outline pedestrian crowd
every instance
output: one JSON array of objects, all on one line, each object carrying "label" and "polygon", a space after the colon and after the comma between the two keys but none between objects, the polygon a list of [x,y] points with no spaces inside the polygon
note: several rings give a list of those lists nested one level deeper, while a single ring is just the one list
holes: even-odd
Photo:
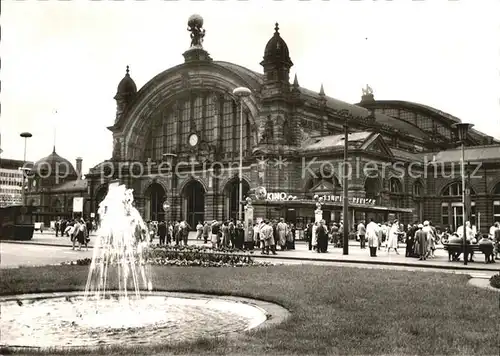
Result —
[{"label": "pedestrian crowd", "polygon": [[[464,226],[459,226],[454,233],[448,228],[441,232],[431,221],[416,222],[405,227],[396,219],[391,222],[377,223],[371,218],[367,225],[364,220],[352,227],[350,238],[354,235],[362,250],[368,247],[370,257],[375,257],[383,249],[389,254],[392,250],[399,255],[398,247],[400,242],[405,242],[405,256],[425,260],[434,258],[437,244],[463,244]],[[204,244],[211,244],[213,248],[232,248],[242,250],[260,249],[262,254],[277,254],[278,248],[282,251],[295,249],[296,230],[294,224],[286,222],[282,219],[266,219],[255,222],[246,228],[240,220],[211,221],[199,222],[195,228],[197,241],[202,240]],[[304,236],[310,250],[319,253],[327,253],[330,242],[334,248],[343,246],[344,222],[327,224],[324,220],[305,225]],[[187,245],[189,233],[193,228],[185,221],[147,221],[149,240],[152,244],[155,238],[159,238],[159,245]],[[78,245],[80,250],[88,245],[90,233],[97,228],[94,220],[74,219],[60,219],[55,222],[55,235],[70,237],[73,249]],[[465,242],[471,245],[477,244],[482,247],[481,251],[491,247],[491,257],[488,261],[495,262],[500,252],[500,223],[496,222],[490,229],[489,234],[481,235],[468,220],[465,224]],[[452,260],[459,261],[461,252],[451,254]],[[473,256],[471,251],[471,262]]]}]

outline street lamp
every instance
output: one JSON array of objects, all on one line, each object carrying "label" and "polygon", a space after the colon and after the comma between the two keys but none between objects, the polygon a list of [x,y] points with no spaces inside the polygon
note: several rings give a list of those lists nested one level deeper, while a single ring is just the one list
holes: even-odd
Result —
[{"label": "street lamp", "polygon": [[26,155],[27,143],[27,139],[32,137],[32,134],[29,132],[21,132],[20,137],[24,138],[24,154],[22,172],[22,192],[21,190],[22,196],[22,202],[23,206],[26,206],[25,187],[25,172],[26,166],[25,168],[26,162]]},{"label": "street lamp", "polygon": [[239,167],[239,191],[238,212],[239,220],[241,221],[243,220],[242,213],[242,207],[241,203],[243,199],[242,192],[242,184],[243,180],[242,173],[243,149],[243,98],[251,95],[251,90],[245,87],[238,87],[233,90],[233,95],[237,96],[240,100],[240,130]]},{"label": "street lamp", "polygon": [[349,206],[348,193],[348,139],[348,119],[347,114],[344,119],[344,155],[343,164],[344,162],[343,173],[343,184],[342,182],[343,189],[343,218],[344,222],[343,229],[343,255],[349,255],[349,221],[348,210]]},{"label": "street lamp", "polygon": [[[173,201],[174,193],[173,195],[174,178],[174,174],[172,170],[171,172],[172,176],[171,181],[171,185],[170,189],[171,193],[170,210],[170,219],[173,220]],[[163,157],[168,157],[170,158],[169,161],[170,166],[172,166],[172,163],[173,159],[177,158],[177,154],[173,153],[165,153],[164,152]]]},{"label": "street lamp", "polygon": [[465,163],[465,142],[467,138],[467,134],[470,128],[474,126],[473,124],[463,123],[457,123],[452,126],[457,130],[458,137],[461,144],[461,166],[462,188],[462,193],[463,215],[463,247],[464,265],[467,265],[467,237],[466,224],[467,220],[466,201],[466,186]]}]

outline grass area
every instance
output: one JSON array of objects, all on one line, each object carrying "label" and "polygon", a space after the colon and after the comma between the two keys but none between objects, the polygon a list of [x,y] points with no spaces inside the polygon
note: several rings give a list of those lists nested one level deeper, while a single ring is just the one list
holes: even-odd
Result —
[{"label": "grass area", "polygon": [[[278,303],[291,311],[292,315],[288,321],[273,328],[246,333],[237,338],[221,339],[202,339],[197,342],[141,348],[115,347],[101,351],[61,352],[46,350],[43,354],[90,355],[162,355],[166,354],[211,355],[227,354],[242,355],[322,355],[326,354],[357,355],[497,355],[500,345],[498,340],[500,315],[498,293],[469,286],[465,275],[316,266],[274,266],[241,268],[153,267],[154,287],[158,290],[198,292],[251,297]],[[55,266],[51,267],[0,269],[0,294],[78,290],[84,287],[88,269],[84,266]]]}]

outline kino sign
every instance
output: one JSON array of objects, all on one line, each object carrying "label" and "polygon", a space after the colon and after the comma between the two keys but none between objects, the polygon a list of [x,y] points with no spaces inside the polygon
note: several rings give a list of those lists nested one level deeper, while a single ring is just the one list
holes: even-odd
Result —
[{"label": "kino sign", "polygon": [[[349,199],[349,203],[357,204],[370,205],[374,205],[375,203],[375,199],[360,198],[354,197],[350,197]],[[342,196],[332,195],[323,195],[324,201],[338,202],[342,202],[343,201],[343,197]]]},{"label": "kino sign", "polygon": [[279,201],[296,200],[297,198],[296,196],[290,195],[284,192],[274,192],[270,193],[267,193],[267,197],[266,195],[267,200],[274,201]]}]

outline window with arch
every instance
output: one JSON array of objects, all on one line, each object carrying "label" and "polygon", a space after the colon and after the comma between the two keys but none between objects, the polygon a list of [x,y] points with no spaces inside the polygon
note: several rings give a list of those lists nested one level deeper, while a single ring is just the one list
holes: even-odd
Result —
[{"label": "window with arch", "polygon": [[[205,141],[215,145],[220,139],[222,151],[230,157],[236,157],[239,150],[240,128],[240,104],[230,96],[211,92],[197,92],[180,98],[163,109],[163,112],[152,116],[148,124],[149,128],[146,138],[146,147],[143,159],[161,160],[164,152],[181,153],[188,147],[188,137],[192,131],[196,131],[200,136],[200,141]],[[243,151],[247,152],[251,144],[251,135],[250,114],[243,109]]]},{"label": "window with arch", "polygon": [[[441,193],[442,196],[461,197],[462,195],[462,183],[460,182],[455,182],[450,184],[443,189]],[[475,194],[474,190],[470,188],[470,194],[473,195]]]},{"label": "window with arch", "polygon": [[413,195],[416,197],[421,197],[423,194],[423,186],[421,182],[418,181],[414,183],[413,188]]},{"label": "window with arch", "polygon": [[401,195],[399,194],[403,193],[402,185],[399,179],[395,177],[391,177],[389,181],[389,190],[391,194],[390,198],[391,206],[398,208],[401,208],[403,204],[403,200]]}]

